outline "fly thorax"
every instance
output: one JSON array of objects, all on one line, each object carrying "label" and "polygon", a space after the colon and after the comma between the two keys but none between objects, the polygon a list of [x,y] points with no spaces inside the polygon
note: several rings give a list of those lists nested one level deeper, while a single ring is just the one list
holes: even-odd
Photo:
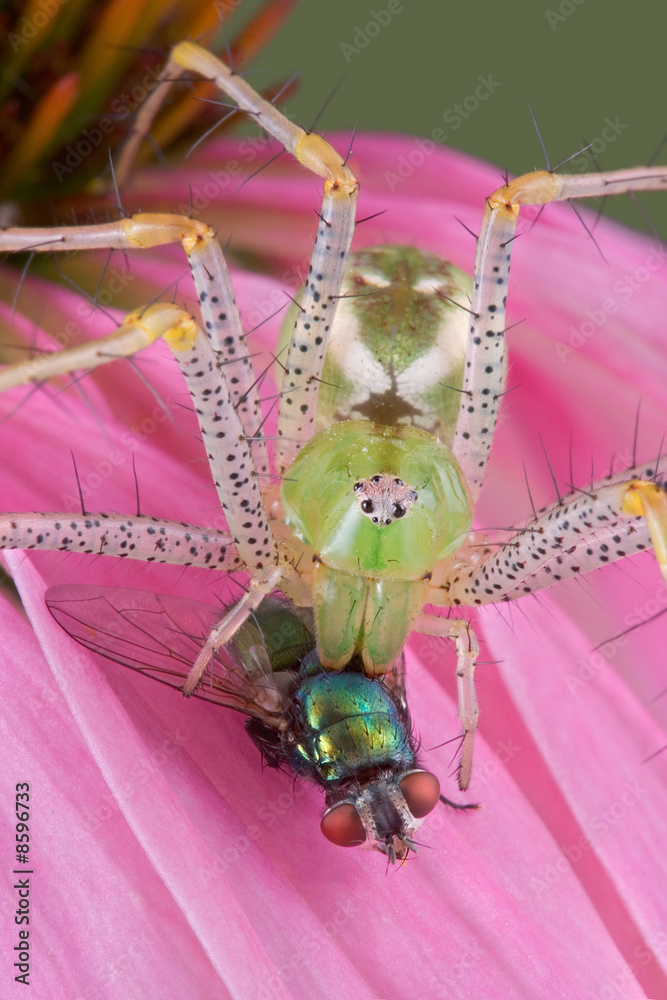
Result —
[{"label": "fly thorax", "polygon": [[336,674],[324,670],[314,657],[312,663],[304,661],[300,679],[293,696],[294,716],[291,728],[292,746],[292,766],[298,773],[306,773],[324,786],[350,780],[364,773],[375,773],[388,766],[404,771],[414,763],[414,754],[406,729],[405,721],[388,688],[371,680],[360,672],[346,671]]}]

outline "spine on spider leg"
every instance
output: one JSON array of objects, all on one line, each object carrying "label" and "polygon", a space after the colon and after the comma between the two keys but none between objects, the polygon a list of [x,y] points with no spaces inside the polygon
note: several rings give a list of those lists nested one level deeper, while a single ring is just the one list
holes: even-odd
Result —
[{"label": "spine on spider leg", "polygon": [[455,641],[457,654],[457,679],[458,707],[463,733],[459,771],[459,786],[463,791],[469,787],[472,773],[474,742],[479,716],[479,711],[474,682],[475,666],[479,657],[479,643],[469,623],[461,619],[449,619],[422,613],[418,618],[415,627],[416,631],[428,635],[448,637]]},{"label": "spine on spider leg", "polygon": [[[220,365],[233,364],[233,370],[227,377],[233,403],[242,421],[243,431],[252,442],[251,449],[254,463],[260,472],[268,471],[265,441],[254,437],[261,425],[261,413],[252,367],[241,338],[242,330],[227,267],[213,231],[210,227],[185,217],[154,214],[138,214],[114,223],[83,227],[68,227],[61,230],[7,230],[0,234],[0,248],[12,251],[28,248],[34,251],[110,248],[145,248],[173,242],[182,244],[191,262],[208,334],[215,350],[220,352]],[[105,340],[34,359],[24,364],[9,366],[0,373],[0,391],[13,386],[46,379],[54,375],[97,366],[121,356],[129,356],[182,322],[183,312],[172,304],[158,304],[128,315],[116,333]]]},{"label": "spine on spider leg", "polygon": [[183,43],[174,50],[173,57],[177,62],[210,78],[263,128],[274,137],[307,168],[326,180],[317,236],[293,337],[288,354],[278,429],[279,440],[276,449],[276,461],[280,474],[290,466],[301,446],[312,436],[317,402],[317,391],[323,366],[327,343],[341,285],[344,266],[353,234],[358,185],[355,177],[336,151],[321,136],[307,133],[286,118],[271,104],[263,99],[240,77],[209,53],[192,43]]},{"label": "spine on spider leg", "polygon": [[230,571],[243,566],[230,537],[190,525],[147,517],[128,518],[100,513],[73,514],[69,513],[17,514],[19,513],[0,514],[0,548],[39,551],[60,551],[128,558],[143,561]]},{"label": "spine on spider leg", "polygon": [[[92,369],[122,357],[129,357],[155,341],[160,335],[160,324],[147,325],[143,320],[141,312],[137,314],[128,314],[114,333],[87,343],[60,351],[39,353],[28,360],[0,368],[0,393],[19,386],[43,382],[50,378],[80,370]],[[154,316],[162,307],[153,305],[148,311]]]},{"label": "spine on spider leg", "polygon": [[173,84],[185,71],[185,67],[177,65],[170,56],[163,68],[154,88],[147,98],[139,107],[132,130],[123,146],[118,160],[114,168],[116,183],[120,189],[126,184],[134,161],[142,141],[149,131],[151,124],[160,108]]},{"label": "spine on spider leg", "polygon": [[[259,582],[278,562],[278,553],[266,518],[245,430],[234,407],[226,381],[221,379],[217,358],[210,344],[191,316],[172,304],[157,304],[145,310],[138,310],[127,318],[127,324],[144,331],[148,341],[162,335],[178,361],[191,394],[214,477],[216,489],[241,561]],[[156,242],[164,237],[163,230],[156,231],[153,217],[136,217],[125,221],[131,228],[133,239]],[[196,226],[193,242],[201,242],[202,226]],[[83,540],[78,551],[104,551],[104,549],[87,549]],[[190,220],[171,220],[170,224],[180,229],[180,224]],[[204,235],[211,231],[204,227]]]},{"label": "spine on spider leg", "polygon": [[174,47],[160,75],[157,87],[140,108],[132,133],[126,144],[115,170],[117,182],[121,184],[126,181],[140,144],[149,131],[152,123],[172,83],[184,73],[197,73],[206,79],[213,81],[220,90],[230,97],[264,129],[284,145],[285,149],[296,155],[296,146],[303,133],[302,129],[287,119],[269,102],[264,99],[240,76],[234,73],[221,60],[195,42],[183,41]]}]

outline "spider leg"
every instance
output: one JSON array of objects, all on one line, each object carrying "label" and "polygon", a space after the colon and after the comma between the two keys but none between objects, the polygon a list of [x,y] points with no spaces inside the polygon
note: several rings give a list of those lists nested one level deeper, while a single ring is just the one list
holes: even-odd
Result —
[{"label": "spider leg", "polygon": [[[643,550],[653,548],[664,577],[667,571],[667,462],[664,457],[647,468],[634,468],[603,479],[586,491],[574,491],[541,513],[504,544],[489,551],[478,564],[462,568],[458,565],[444,586],[447,605],[480,605],[512,600]],[[654,475],[663,481],[653,482]]]},{"label": "spider leg", "polygon": [[87,512],[78,515],[64,512],[60,513],[12,513],[0,515],[0,548],[7,549],[66,551],[98,555],[112,555],[116,557],[174,565],[206,567],[223,571],[244,569],[230,536],[206,529],[147,516],[131,517]]},{"label": "spider leg", "polygon": [[185,72],[195,72],[212,81],[244,111],[309,169],[324,179],[325,183],[316,241],[287,359],[279,419],[276,458],[279,474],[291,465],[299,450],[313,434],[319,382],[348,252],[354,229],[358,184],[352,172],[336,151],[318,135],[307,132],[289,120],[216,57],[195,43],[183,41],[174,47],[162,72],[157,86],[140,110],[132,133],[115,171],[120,184],[126,179],[140,143],[148,132],[153,119],[173,82]]},{"label": "spider leg", "polygon": [[422,613],[418,618],[414,629],[420,633],[440,637],[449,638],[455,641],[457,656],[457,682],[459,715],[462,724],[463,736],[459,774],[459,786],[461,790],[467,789],[471,779],[475,733],[477,728],[479,713],[478,704],[474,684],[474,671],[479,652],[478,642],[470,624],[462,619],[440,617]]},{"label": "spider leg", "polygon": [[453,450],[463,469],[474,501],[478,498],[484,478],[505,380],[504,334],[506,323],[506,298],[512,247],[521,206],[539,205],[576,198],[604,196],[644,190],[657,190],[667,187],[667,169],[663,167],[641,167],[627,170],[581,175],[559,175],[545,171],[526,174],[497,190],[487,201],[476,250],[471,320],[463,387]]},{"label": "spider leg", "polygon": [[[152,306],[129,316],[120,335],[99,350],[95,345],[38,359],[4,372],[6,386],[38,380],[83,366],[89,368],[164,336],[177,358],[192,397],[216,488],[235,544],[236,556],[252,574],[248,595],[220,625],[227,641],[246,615],[284,576],[287,584],[297,575],[286,558],[281,559],[267,518],[257,476],[268,471],[265,441],[260,437],[261,415],[255,379],[242,342],[243,334],[227,267],[212,228],[182,216],[142,214],[106,224],[45,229],[8,229],[0,233],[0,250],[39,252],[86,249],[142,248],[180,241],[188,257],[198,297],[206,338],[191,318],[173,306]],[[354,223],[358,183],[344,161],[321,137],[308,133],[292,123],[222,63],[199,46],[185,42],[175,47],[163,71],[160,83],[143,108],[117,170],[119,181],[124,181],[137,148],[174,77],[191,70],[211,79],[303,164],[325,180],[320,222],[308,279],[288,355],[279,422],[276,458],[280,473],[290,465],[299,449],[312,435],[320,376]],[[10,514],[7,542],[16,544],[26,529],[35,548],[42,544],[44,533],[29,526],[11,527],[17,520]],[[94,532],[76,540],[79,551],[93,551],[100,543]],[[45,546],[53,545],[56,523]]]}]

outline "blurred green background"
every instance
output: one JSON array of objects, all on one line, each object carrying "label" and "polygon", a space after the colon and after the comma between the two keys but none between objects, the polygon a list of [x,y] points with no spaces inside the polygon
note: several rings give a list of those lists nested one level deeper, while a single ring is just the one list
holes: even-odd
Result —
[{"label": "blurred green background", "polygon": [[[545,165],[528,107],[530,101],[540,126],[552,165],[571,155],[588,142],[595,142],[600,167],[610,169],[647,164],[667,132],[665,61],[667,6],[659,0],[552,0],[514,0],[508,3],[420,0],[339,0],[334,4],[301,0],[278,36],[256,60],[248,78],[256,87],[300,73],[300,92],[286,105],[297,121],[309,126],[336,85],[340,84],[318,123],[318,130],[351,129],[394,131],[427,136],[437,127],[446,130],[449,144],[518,174]],[[607,199],[606,213],[641,228],[643,219],[628,198]],[[642,195],[642,200],[663,236],[667,234],[667,195]],[[493,92],[455,126],[458,104],[472,108],[480,77],[493,80]],[[242,23],[261,0],[244,0],[230,23]],[[667,150],[662,150],[657,162],[667,163]]]}]

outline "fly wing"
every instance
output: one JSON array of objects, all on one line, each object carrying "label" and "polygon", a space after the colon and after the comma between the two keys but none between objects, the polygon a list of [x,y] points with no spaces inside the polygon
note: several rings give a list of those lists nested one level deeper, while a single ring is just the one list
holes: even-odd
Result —
[{"label": "fly wing", "polygon": [[[70,636],[90,650],[171,687],[180,690],[206,638],[224,614],[226,609],[183,598],[140,590],[79,585],[60,585],[47,590],[45,601],[53,617]],[[284,659],[275,673],[263,629],[261,608],[236,641],[215,653],[210,670],[193,696],[242,712],[276,727],[283,718],[290,674]],[[268,598],[267,613],[282,619],[293,614],[291,605],[283,599]],[[291,653],[291,670],[298,671],[301,646],[297,645]],[[304,630],[302,642],[304,648],[313,641]]]}]

